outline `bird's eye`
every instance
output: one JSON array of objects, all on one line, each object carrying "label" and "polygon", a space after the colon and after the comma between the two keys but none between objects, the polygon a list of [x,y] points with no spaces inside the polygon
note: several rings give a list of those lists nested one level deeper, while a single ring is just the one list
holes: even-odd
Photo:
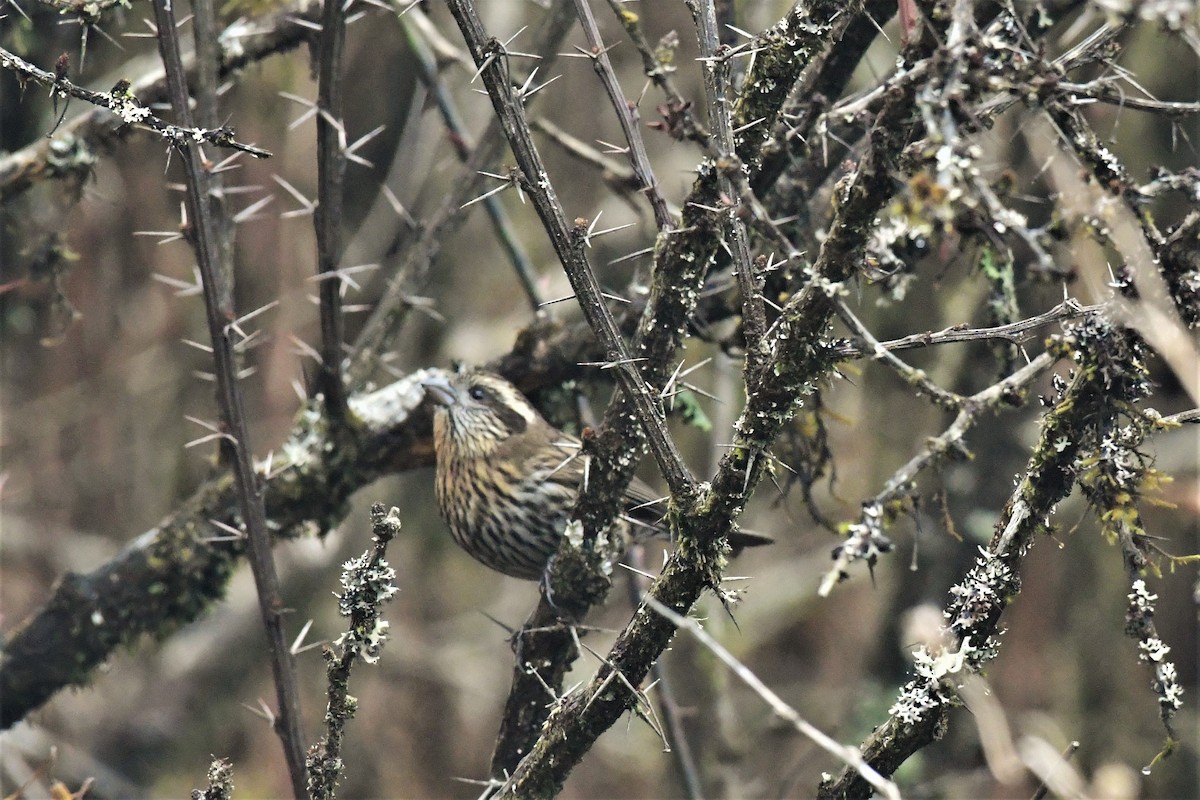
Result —
[{"label": "bird's eye", "polygon": [[471,398],[477,401],[482,401],[486,395],[486,390],[481,385],[474,385],[470,387],[468,394]]}]

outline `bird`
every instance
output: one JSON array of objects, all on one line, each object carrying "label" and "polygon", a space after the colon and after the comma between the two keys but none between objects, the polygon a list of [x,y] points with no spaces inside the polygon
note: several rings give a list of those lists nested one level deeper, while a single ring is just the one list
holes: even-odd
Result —
[{"label": "bird", "polygon": [[[485,369],[470,369],[454,373],[441,373],[420,381],[428,399],[434,404],[435,494],[438,506],[455,542],[478,562],[502,574],[525,580],[541,580],[559,545],[586,474],[580,440],[549,423],[511,382]],[[653,506],[659,498],[647,483],[635,478],[624,495],[623,531],[634,538],[670,538]],[[736,531],[729,539],[736,549],[770,543],[770,537]]]}]

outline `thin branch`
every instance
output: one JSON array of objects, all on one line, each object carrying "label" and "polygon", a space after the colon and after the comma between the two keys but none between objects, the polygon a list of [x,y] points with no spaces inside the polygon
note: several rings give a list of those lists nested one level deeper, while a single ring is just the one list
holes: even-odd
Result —
[{"label": "thin branch", "polygon": [[[1000,340],[1020,344],[1033,338],[1033,331],[1048,324],[1091,316],[1099,313],[1107,307],[1103,304],[1081,305],[1071,298],[1047,311],[1013,323],[985,328],[970,328],[963,325],[944,329],[940,331],[919,333],[878,343],[884,350],[892,352],[923,348],[930,345],[976,341]],[[860,358],[874,355],[875,348],[869,345],[865,346],[839,342],[830,348],[830,354],[836,358]]]},{"label": "thin branch", "polygon": [[896,371],[918,393],[927,396],[943,409],[956,410],[962,406],[963,398],[959,395],[942,388],[929,379],[923,370],[919,370],[909,365],[896,356],[887,347],[877,340],[867,327],[856,317],[844,301],[839,298],[836,302],[837,313],[854,334],[864,341],[867,349],[875,360],[882,361]]},{"label": "thin branch", "polygon": [[[347,372],[351,388],[361,388],[372,375],[382,355],[390,349],[390,342],[397,336],[411,305],[408,298],[425,283],[429,269],[445,240],[466,217],[461,212],[463,204],[478,193],[482,171],[489,169],[500,156],[505,140],[500,122],[493,118],[464,167],[461,179],[454,182],[452,189],[437,210],[425,220],[419,237],[405,252],[400,265],[392,271],[393,275],[354,343]],[[540,63],[550,62],[570,28],[573,20],[568,0],[555,0],[536,35],[535,51],[542,56]]]},{"label": "thin branch", "polygon": [[887,481],[883,490],[868,502],[882,506],[896,498],[913,483],[919,473],[951,455],[961,447],[966,434],[975,424],[984,412],[993,411],[1005,405],[1011,405],[1027,388],[1035,380],[1055,363],[1057,357],[1049,351],[1041,354],[1006,378],[967,398],[963,399],[960,412],[944,432],[928,441],[922,451],[893,474]]},{"label": "thin branch", "polygon": [[[679,705],[673,687],[673,682],[663,660],[659,659],[652,668],[651,673],[656,690],[665,736],[669,744],[671,756],[686,796],[690,800],[700,800],[704,795],[702,773],[685,730]],[[624,563],[629,565],[628,597],[631,607],[636,608],[648,588],[652,577],[644,571],[644,548],[638,547],[628,552]]]},{"label": "thin branch", "polygon": [[1125,108],[1141,110],[1163,115],[1171,119],[1180,119],[1200,113],[1200,102],[1191,102],[1163,101],[1152,98],[1132,97],[1110,87],[1101,85],[1097,82],[1079,84],[1066,81],[1059,81],[1056,88],[1083,98],[1088,98]]},{"label": "thin branch", "polygon": [[451,0],[450,7],[487,89],[522,174],[523,188],[530,197],[569,279],[583,313],[605,347],[608,362],[616,365],[618,379],[632,401],[648,437],[651,449],[673,491],[683,492],[695,483],[667,431],[661,405],[633,361],[604,299],[602,290],[586,257],[584,239],[587,225],[579,219],[569,225],[532,137],[521,100],[511,82],[507,67],[507,56],[500,42],[488,36],[472,4],[466,0]]},{"label": "thin branch", "polygon": [[[218,89],[221,48],[218,38],[217,20],[213,0],[195,0],[192,5],[192,23],[195,54],[194,60],[196,119],[203,127],[218,126]],[[208,199],[217,228],[218,263],[215,275],[220,303],[223,308],[233,308],[234,277],[233,260],[234,230],[237,222],[229,212],[224,189],[224,175],[212,168],[210,175],[210,189]]]},{"label": "thin branch", "polygon": [[[400,19],[407,41],[412,48],[420,69],[419,76],[434,100],[450,135],[448,139],[460,161],[465,164],[471,161],[472,152],[471,135],[451,95],[441,79],[429,39],[433,28],[419,8],[412,7],[411,11]],[[539,313],[543,300],[537,286],[537,272],[516,231],[508,214],[499,198],[489,196],[483,200],[483,205],[503,251],[512,265],[534,313]],[[463,59],[469,62],[469,58],[463,53]]]},{"label": "thin branch", "polygon": [[221,48],[216,17],[211,0],[202,0],[193,5],[192,23],[194,44],[196,55],[194,59],[194,82],[195,118],[202,126],[211,127],[218,125],[218,88]]},{"label": "thin branch", "polygon": [[851,565],[863,561],[873,564],[875,557],[893,547],[884,533],[884,509],[889,503],[913,492],[916,478],[925,470],[967,453],[964,443],[966,434],[986,411],[993,411],[1020,398],[1025,388],[1055,363],[1056,357],[1049,352],[1044,352],[1007,378],[968,398],[962,399],[958,415],[942,434],[929,439],[920,453],[914,456],[890,477],[880,492],[862,503],[862,510],[857,521],[848,526],[848,534],[836,549],[833,563],[825,575],[818,589],[819,596],[828,596],[835,585],[849,578]]},{"label": "thin branch", "polygon": [[601,152],[591,145],[573,136],[548,119],[540,117],[531,121],[532,127],[547,136],[570,156],[597,169],[606,185],[625,198],[638,191],[642,185],[632,168]]},{"label": "thin branch", "polygon": [[886,797],[898,800],[901,796],[897,786],[882,776],[863,760],[862,756],[855,747],[841,744],[807,721],[793,708],[787,704],[747,667],[739,661],[717,641],[695,620],[676,613],[649,594],[644,599],[651,609],[663,616],[678,628],[687,629],[740,679],[766,702],[775,714],[793,726],[797,731],[806,736],[824,750],[845,763]]},{"label": "thin branch", "polygon": [[[247,530],[250,561],[255,580],[261,616],[266,629],[279,709],[277,727],[297,800],[307,797],[304,767],[304,741],[295,666],[284,630],[281,611],[284,607],[272,554],[261,488],[253,466],[242,396],[237,380],[237,364],[228,320],[234,318],[233,310],[222,307],[216,276],[219,264],[217,227],[209,203],[209,178],[197,143],[183,140],[174,143],[185,169],[189,215],[192,222],[192,241],[203,284],[206,314],[213,351],[222,420],[230,436],[234,475],[242,517]],[[154,3],[159,45],[173,109],[185,128],[191,128],[191,114],[173,7],[165,3]]]},{"label": "thin branch", "polygon": [[[606,0],[614,14],[623,26],[642,59],[644,73],[658,88],[667,100],[670,107],[677,109],[679,113],[685,113],[691,120],[691,127],[696,128],[697,124],[687,109],[687,103],[676,87],[671,77],[676,68],[672,65],[663,63],[655,49],[647,40],[642,30],[640,16],[628,10],[620,0]],[[659,44],[663,49],[672,48],[678,44],[678,36],[671,33]]]},{"label": "thin branch", "polygon": [[1187,411],[1177,413],[1164,418],[1164,422],[1176,424],[1193,424],[1200,423],[1200,408],[1194,408]]},{"label": "thin branch", "polygon": [[189,124],[178,125],[164,121],[141,104],[130,92],[130,83],[125,80],[119,81],[110,92],[90,91],[76,85],[65,77],[42,70],[0,46],[0,68],[13,71],[21,81],[30,80],[48,87],[60,98],[74,97],[109,110],[125,123],[153,131],[172,146],[181,147],[188,143],[202,141],[214,146],[242,151],[259,158],[271,157],[271,152],[235,140],[235,131],[230,126],[208,129],[196,127]]},{"label": "thin branch", "polygon": [[575,0],[576,11],[590,49],[585,53],[591,60],[595,70],[615,111],[624,136],[629,145],[628,154],[630,163],[652,207],[658,229],[667,232],[674,228],[676,223],[661,192],[646,150],[639,123],[640,119],[636,105],[626,99],[615,74],[590,7],[589,0]]},{"label": "thin branch", "polygon": [[[328,275],[338,270],[342,256],[343,184],[346,168],[346,133],[342,110],[342,57],[345,39],[345,11],[348,3],[341,0],[326,0],[323,6],[317,59],[318,87],[316,134],[318,196],[313,220],[317,245],[316,275]],[[321,364],[317,389],[325,396],[327,412],[335,426],[345,421],[346,398],[342,375],[344,327],[341,298],[341,280],[329,279],[319,282],[319,306],[321,337]]]},{"label": "thin branch", "polygon": [[[735,154],[733,127],[728,95],[730,75],[729,59],[718,56],[718,49],[727,50],[720,42],[714,0],[689,0],[688,4],[696,25],[704,79],[705,95],[712,135],[708,142],[713,151],[713,162],[719,167],[718,190],[729,199],[741,192],[735,192],[732,174],[738,174],[744,182],[744,174]],[[751,260],[747,230],[739,214],[732,213],[725,216],[726,245],[729,249],[742,298],[743,330],[746,343],[746,368],[748,372],[757,369],[765,355],[762,347],[767,325],[763,295],[763,278],[755,273]]]}]

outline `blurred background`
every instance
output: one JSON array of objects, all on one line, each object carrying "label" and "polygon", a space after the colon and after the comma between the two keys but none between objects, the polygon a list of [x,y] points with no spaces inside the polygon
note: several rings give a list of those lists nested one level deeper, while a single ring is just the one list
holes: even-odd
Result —
[{"label": "blurred background", "polygon": [[[177,237],[182,197],[162,142],[134,131],[98,160],[83,186],[46,182],[4,201],[0,248],[3,433],[0,439],[0,631],[8,632],[43,602],[64,572],[93,570],[163,518],[213,473],[213,445],[186,446],[209,432],[186,418],[215,419],[209,355],[185,342],[207,340],[202,300],[180,287],[194,282],[192,252]],[[710,597],[697,609],[710,631],[807,719],[842,742],[857,743],[884,719],[905,676],[915,632],[976,557],[1029,454],[1040,410],[1035,404],[985,421],[967,439],[975,458],[921,479],[927,498],[943,486],[954,536],[935,502],[891,530],[898,550],[819,600],[815,590],[838,539],[813,521],[800,496],[763,482],[743,525],[776,537],[777,545],[744,554],[729,572],[750,577],[734,622]],[[277,547],[294,632],[312,618],[312,641],[335,639],[341,623],[333,598],[341,562],[367,549],[372,501],[399,507],[405,531],[389,552],[401,591],[385,611],[393,635],[378,665],[357,669],[351,689],[362,701],[346,746],[343,797],[477,797],[487,768],[513,661],[507,638],[536,605],[536,586],[491,573],[454,547],[433,506],[432,471],[420,468],[359,491],[346,522],[323,539]],[[1079,740],[1074,762],[1097,797],[1183,797],[1197,794],[1195,570],[1146,579],[1160,600],[1156,620],[1189,693],[1175,725],[1184,738],[1174,757],[1141,774],[1165,739],[1148,671],[1123,633],[1127,585],[1119,550],[1106,543],[1078,497],[1058,508],[1056,537],[1039,542],[1010,609],[1002,654],[986,674],[1015,734],[1041,737],[1058,751]],[[274,699],[251,576],[243,567],[222,601],[199,621],[115,656],[86,688],[61,695],[0,738],[0,792],[96,778],[89,797],[182,796],[202,784],[211,754],[233,760],[237,797],[282,797],[289,786],[277,739],[252,709]],[[271,160],[240,159],[225,180],[235,213],[271,197],[236,228],[236,303],[240,312],[279,302],[255,321],[266,335],[246,360],[257,372],[244,382],[255,452],[263,456],[285,439],[313,364],[296,342],[318,342],[312,218],[278,177],[310,199],[316,193],[314,124],[296,98],[316,97],[308,50],[304,47],[247,67],[221,95],[221,110],[240,138],[274,152]],[[399,250],[415,235],[378,195],[384,184],[418,221],[433,211],[462,172],[393,12],[365,5],[348,30],[346,128],[351,142],[382,125],[347,174],[345,230],[364,254],[395,237]],[[692,744],[713,797],[806,797],[837,763],[778,719],[692,639],[681,635],[665,657]],[[482,363],[507,352],[534,314],[477,205],[456,235],[444,241],[421,297],[429,313],[411,314],[388,368],[397,374],[452,362]],[[814,490],[821,511],[834,522],[846,520],[952,418],[917,397],[886,367],[850,362],[821,395],[834,469]],[[81,29],[46,6],[25,2],[0,23],[0,43],[46,69],[67,51],[77,83],[101,90],[153,68],[155,53],[140,7],[107,10],[78,71]],[[921,261],[905,300],[888,304],[877,287],[863,286],[855,310],[879,339],[986,319],[985,288],[971,265],[943,251]],[[648,266],[646,256],[610,263],[653,244],[653,217],[611,193],[596,171],[542,138],[543,152],[567,214],[630,227],[597,239],[589,255],[607,288],[621,290]],[[660,738],[638,719],[606,732],[565,786],[563,797],[675,797],[684,792]],[[912,758],[896,778],[912,797],[1009,796],[986,771],[971,715],[959,711],[946,738]],[[1087,112],[1140,181],[1155,164],[1178,170],[1197,163],[1195,123],[1095,105]],[[711,475],[741,403],[740,361],[700,341],[685,351],[688,365],[712,358],[689,379],[717,399],[699,398],[713,432],[672,422],[694,472]],[[1197,442],[1194,432],[1176,430],[1151,443],[1174,482],[1165,489],[1173,508],[1143,507],[1147,528],[1175,555],[1199,552]],[[560,58],[540,80],[559,75],[531,108],[586,143],[621,138],[587,59]],[[1136,30],[1120,60],[1153,95],[1193,101],[1200,74],[1193,52],[1147,25]],[[64,107],[0,71],[0,149],[13,152],[50,133]],[[911,354],[910,362],[953,391],[974,392],[997,379],[990,347],[962,344]],[[1034,213],[1048,214],[1015,110],[978,138],[985,164],[1014,171]],[[682,2],[637,5],[650,39],[678,30],[677,79],[686,97],[702,98],[690,17]],[[534,214],[511,190],[500,195],[538,269],[537,286],[547,300],[571,293]],[[688,192],[699,156],[695,149],[648,130],[647,143],[663,192],[675,204]],[[443,70],[473,138],[487,125],[491,104],[468,85],[472,69],[452,63]],[[315,741],[324,704],[324,670],[318,649],[299,657],[307,732]],[[881,19],[884,30],[857,71],[850,92],[870,87],[895,64],[897,25]],[[545,13],[534,2],[483,4],[489,31],[504,40]],[[622,574],[586,641],[601,653],[631,612]],[[788,3],[737,3],[738,27],[757,32],[781,18]],[[370,308],[395,260],[361,272],[346,302]],[[638,97],[644,82],[636,52],[625,43],[610,52],[628,96]],[[1167,415],[1190,407],[1170,373],[1157,367],[1154,406]],[[1022,287],[1022,310],[1040,312],[1062,299],[1060,284]],[[432,24],[457,48],[462,40],[441,4],[428,4]],[[608,42],[624,38],[607,8],[593,4]],[[596,661],[584,653],[568,686],[592,673]],[[543,311],[572,320],[578,313],[565,301]],[[581,383],[602,415],[604,388]],[[655,119],[651,91],[641,103],[643,119]],[[225,22],[260,9],[229,7]],[[363,314],[350,314],[347,336],[355,336]],[[1177,220],[1183,210],[1165,203],[1158,213]],[[576,28],[564,52],[585,42]],[[1087,27],[1058,39],[1068,48]],[[660,485],[649,459],[642,474]]]}]

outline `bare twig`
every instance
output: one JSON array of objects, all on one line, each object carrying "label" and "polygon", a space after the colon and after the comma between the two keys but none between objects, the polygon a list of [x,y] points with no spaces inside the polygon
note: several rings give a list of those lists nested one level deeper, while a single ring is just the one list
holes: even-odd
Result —
[{"label": "bare twig", "polygon": [[[1041,781],[1037,789],[1031,797],[1031,800],[1044,800],[1052,787],[1052,783],[1056,783],[1060,796],[1069,796],[1069,790],[1076,790],[1081,782],[1069,780],[1077,777],[1077,773],[1069,768],[1069,761],[1078,751],[1081,745],[1080,741],[1073,741],[1066,746],[1061,753],[1054,753],[1056,762],[1055,766],[1066,767],[1065,775],[1061,774],[1055,775],[1047,774]],[[1067,781],[1051,779],[1065,777]]]},{"label": "bare twig", "polygon": [[890,548],[891,544],[883,532],[884,506],[913,491],[915,480],[922,471],[965,453],[964,437],[985,411],[992,411],[1021,397],[1021,392],[1057,360],[1051,353],[1045,352],[1005,379],[968,398],[960,399],[958,416],[942,434],[927,440],[925,447],[892,475],[878,494],[862,503],[863,509],[857,521],[850,525],[847,538],[836,548],[834,562],[824,577],[818,590],[819,595],[827,597],[836,584],[848,578],[850,565],[860,561],[872,561],[880,553]]},{"label": "bare twig", "polygon": [[1194,424],[1200,422],[1200,408],[1196,408],[1186,411],[1177,413],[1164,418],[1165,422],[1177,424]]},{"label": "bare twig", "polygon": [[886,797],[898,800],[901,793],[896,785],[882,776],[866,763],[856,747],[841,744],[807,721],[793,708],[787,704],[747,667],[739,661],[717,641],[695,620],[676,613],[650,595],[646,595],[644,601],[653,610],[664,617],[677,627],[687,629],[711,652],[731,669],[737,677],[763,699],[771,708],[773,712],[823,749],[845,763]]},{"label": "bare twig", "polygon": [[[347,373],[351,388],[361,388],[370,377],[391,341],[399,332],[410,306],[408,299],[416,287],[424,284],[429,269],[444,240],[466,217],[461,213],[464,203],[477,194],[482,175],[499,157],[504,145],[504,133],[499,121],[493,118],[464,167],[462,179],[455,182],[452,190],[435,212],[425,222],[420,236],[408,249],[354,343]],[[573,21],[568,0],[555,0],[536,36],[535,52],[542,56],[541,64],[549,63]]]},{"label": "bare twig", "polygon": [[[642,60],[644,73],[659,89],[672,107],[680,113],[687,113],[686,102],[676,87],[671,76],[676,70],[674,64],[664,63],[655,50],[646,39],[641,27],[641,17],[624,7],[620,0],[607,0],[611,10],[624,27]],[[668,48],[670,40],[677,43],[677,36],[659,43],[664,50]]]},{"label": "bare twig", "polygon": [[[919,333],[879,343],[884,350],[891,352],[923,348],[927,346],[959,342],[1000,340],[1018,344],[1028,341],[1033,336],[1031,332],[1048,324],[1090,316],[1101,312],[1106,306],[1102,304],[1084,306],[1073,300],[1066,300],[1050,310],[1010,324],[984,328],[971,328],[964,326],[957,326],[934,332]],[[876,349],[872,346],[861,346],[847,343],[834,345],[830,351],[833,356],[858,358],[872,356]]]},{"label": "bare twig", "polygon": [[217,20],[211,0],[202,0],[193,7],[193,41],[196,51],[194,75],[195,97],[195,118],[202,126],[211,127],[216,126],[218,118],[217,97],[221,56],[220,31],[217,26]]},{"label": "bare twig", "polygon": [[632,167],[618,161],[614,158],[601,152],[595,147],[573,136],[548,119],[540,117],[531,120],[532,127],[548,137],[572,157],[597,169],[607,185],[623,197],[629,197],[639,190],[642,185]]},{"label": "bare twig", "polygon": [[1085,84],[1080,84],[1067,81],[1061,81],[1056,85],[1059,90],[1072,93],[1079,97],[1092,99],[1126,108],[1136,109],[1162,115],[1175,120],[1200,113],[1200,103],[1192,102],[1163,101],[1156,99],[1130,96],[1121,91],[1102,84],[1098,81]]},{"label": "bare twig", "polygon": [[[196,119],[202,127],[211,128],[218,125],[218,89],[221,49],[218,37],[217,20],[213,0],[196,0],[193,4],[193,41],[196,55],[194,59]],[[233,308],[233,295],[235,282],[233,266],[233,252],[235,221],[228,209],[227,199],[224,194],[224,175],[210,169],[210,190],[208,199],[217,228],[218,261],[216,273],[218,294],[222,308]]]},{"label": "bare twig", "polygon": [[943,433],[929,441],[923,451],[908,462],[889,478],[883,490],[870,501],[875,504],[883,505],[898,497],[906,487],[911,485],[919,473],[960,447],[965,435],[985,411],[993,411],[1004,405],[1011,405],[1031,383],[1054,364],[1056,359],[1052,353],[1044,352],[1003,380],[963,400],[959,414]]},{"label": "bare twig", "polygon": [[945,409],[956,410],[962,406],[963,398],[959,395],[944,389],[932,382],[924,372],[909,365],[894,355],[892,351],[876,339],[873,335],[853,313],[844,301],[837,299],[836,304],[837,314],[855,334],[866,343],[865,349],[869,350],[873,358],[883,362],[893,369],[911,386],[919,393],[931,398],[934,402]]}]

